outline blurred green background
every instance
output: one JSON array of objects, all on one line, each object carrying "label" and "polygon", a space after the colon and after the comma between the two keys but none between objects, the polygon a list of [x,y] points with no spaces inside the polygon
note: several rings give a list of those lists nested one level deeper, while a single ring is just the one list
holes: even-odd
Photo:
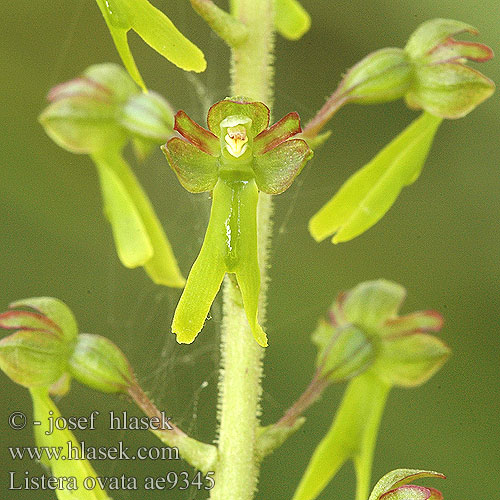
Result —
[{"label": "blurred green background", "polygon": [[[276,200],[275,237],[273,245],[268,330],[270,341],[265,363],[263,423],[274,422],[305,387],[313,371],[314,349],[308,336],[336,294],[364,280],[385,277],[407,286],[408,296],[403,312],[434,307],[447,319],[442,335],[455,353],[442,370],[422,388],[392,391],[375,454],[374,479],[397,467],[431,468],[446,473],[448,481],[436,484],[449,500],[497,498],[500,463],[499,319],[500,178],[498,170],[500,106],[498,93],[465,119],[443,123],[420,180],[405,191],[386,217],[366,234],[344,245],[317,244],[308,236],[306,221],[355,169],[359,168],[416,116],[400,102],[374,107],[347,107],[331,122],[332,136],[292,188]],[[68,303],[77,316],[82,331],[105,334],[126,352],[146,390],[182,427],[202,439],[212,440],[215,427],[214,409],[217,378],[219,305],[199,339],[192,346],[177,346],[168,329],[179,292],[152,285],[142,270],[124,270],[116,258],[108,225],[103,217],[95,169],[87,157],[71,155],[52,144],[36,121],[49,87],[75,76],[92,63],[119,60],[96,3],[90,0],[39,2],[22,0],[0,3],[1,124],[0,216],[1,254],[0,310],[14,299],[42,295],[56,296]],[[343,72],[370,51],[387,46],[401,46],[417,25],[430,18],[449,16],[480,28],[479,40],[499,51],[500,24],[497,0],[455,0],[407,2],[388,0],[338,2],[303,0],[313,19],[312,30],[298,43],[277,39],[275,117],[295,109],[307,121],[336,86]],[[214,102],[228,95],[228,50],[191,11],[188,1],[154,1],[206,52],[209,70],[197,77],[183,73],[131,35],[134,53],[148,85],[201,122],[205,113],[199,96]],[[190,195],[181,188],[160,152],[135,169],[156,206],[185,274],[199,251],[210,205],[206,195]],[[313,450],[329,425],[344,387],[333,387],[309,413],[306,425],[264,464],[258,499],[289,499]],[[14,432],[7,427],[7,415],[16,410],[31,412],[29,394],[0,373],[0,490],[2,499],[52,499],[52,492],[7,492],[7,470],[41,472],[37,464],[10,460],[6,446],[33,445],[31,429]],[[136,412],[127,401],[94,393],[75,383],[69,395],[58,403],[64,415],[86,415],[94,409]],[[167,470],[184,470],[185,463],[109,462],[95,464],[101,475],[162,475]],[[111,445],[122,439],[132,446],[157,444],[152,436],[138,431],[125,435],[102,426],[98,432],[78,432],[78,437],[95,446]],[[321,499],[353,498],[353,473],[348,465],[322,494]],[[187,492],[149,492],[146,499],[204,499],[205,493]],[[500,83],[498,59],[479,69]],[[146,498],[141,491],[111,492],[120,500]]]}]

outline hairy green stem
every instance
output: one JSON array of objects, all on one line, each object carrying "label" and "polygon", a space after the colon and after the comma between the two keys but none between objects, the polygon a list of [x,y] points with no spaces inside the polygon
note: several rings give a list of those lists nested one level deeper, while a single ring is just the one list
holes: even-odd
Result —
[{"label": "hairy green stem", "polygon": [[[211,493],[211,500],[252,500],[256,491],[259,469],[256,445],[259,426],[263,349],[254,341],[244,311],[240,292],[233,281],[225,279],[221,350],[221,366],[219,391],[219,428],[218,441],[219,457],[216,470],[215,486]],[[248,28],[248,36],[245,42],[232,50],[232,95],[264,102],[270,107],[272,103],[273,55],[273,0],[231,0],[231,13]],[[270,196],[260,193],[258,209],[258,235],[259,263],[261,275],[261,290],[259,304],[260,323],[265,319],[268,258],[271,230],[272,202]]]}]

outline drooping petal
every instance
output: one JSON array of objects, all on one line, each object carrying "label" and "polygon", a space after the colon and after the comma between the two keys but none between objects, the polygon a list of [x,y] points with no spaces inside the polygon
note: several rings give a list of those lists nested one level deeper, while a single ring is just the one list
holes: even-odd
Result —
[{"label": "drooping petal", "polygon": [[307,162],[313,155],[312,151],[304,140],[300,139],[291,139],[280,144],[266,153],[261,155],[255,156],[253,166],[257,185],[260,190],[269,194],[279,194],[288,189]]},{"label": "drooping petal", "polygon": [[[69,480],[63,483],[63,489],[56,490],[58,500],[96,500],[111,500],[97,480],[97,475],[90,462],[83,457],[82,450],[78,441],[72,432],[66,428],[60,430],[55,428],[50,432],[49,422],[51,417],[55,421],[61,417],[60,412],[48,395],[47,389],[43,388],[30,389],[33,402],[33,410],[34,420],[40,422],[40,425],[35,425],[34,430],[36,445],[41,448],[58,449],[63,450],[59,458],[52,457],[48,459],[45,453],[42,461],[51,471],[51,476],[58,478],[75,478],[77,490],[69,489]],[[96,487],[87,490],[84,486],[85,478],[94,478]],[[69,456],[70,445],[74,452],[74,456]]]},{"label": "drooping petal", "polygon": [[260,102],[248,102],[236,98],[220,101],[212,106],[209,110],[207,118],[207,122],[209,130],[218,137],[220,136],[220,123],[226,118],[230,116],[244,116],[249,117],[252,121],[252,125],[251,130],[254,137],[267,128],[269,124],[270,114],[269,108],[264,104]]},{"label": "drooping petal", "polygon": [[238,187],[233,187],[236,191],[237,214],[233,211],[232,223],[233,241],[236,259],[234,267],[228,267],[229,271],[235,272],[242,295],[246,316],[255,339],[260,346],[267,347],[267,336],[258,321],[258,307],[260,291],[260,273],[257,248],[257,223],[256,219],[258,196],[258,191],[256,183],[252,180],[244,183],[238,183]]},{"label": "drooping petal", "polygon": [[93,155],[93,159],[98,167],[103,184],[103,194],[106,209],[111,213],[110,217],[118,253],[123,264],[128,267],[144,266],[147,273],[155,283],[173,287],[182,287],[185,281],[180,271],[171,246],[168,240],[149,199],[132,171],[119,152],[109,151],[98,155]]},{"label": "drooping petal", "polygon": [[185,287],[176,309],[172,324],[172,331],[177,337],[178,343],[192,343],[203,327],[211,306],[219,290],[226,271],[226,266],[224,260],[227,250],[225,221],[227,217],[226,199],[220,196],[219,183],[214,189],[210,219],[201,250],[189,273]]},{"label": "drooping petal", "polygon": [[220,141],[217,136],[202,127],[192,120],[185,112],[181,110],[175,116],[175,122],[174,129],[178,131],[182,136],[199,149],[212,156],[219,156],[221,151]]},{"label": "drooping petal", "polygon": [[139,213],[125,187],[114,171],[102,162],[96,162],[98,169],[103,197],[105,214],[111,225],[116,248],[120,259],[125,267],[132,268],[144,265],[153,255],[153,247]]},{"label": "drooping petal", "polygon": [[367,164],[349,178],[331,200],[320,209],[311,219],[309,223],[310,233],[318,242],[333,234],[333,243],[348,241],[361,234],[378,222],[394,203],[403,187],[412,183],[418,178],[432,144],[433,139],[442,119],[425,112],[414,121]]},{"label": "drooping petal", "polygon": [[309,29],[311,24],[311,20],[309,14],[297,0],[275,0],[274,5],[275,9],[274,18],[276,28],[279,33],[284,37],[291,40],[297,40],[303,36]]},{"label": "drooping petal", "polygon": [[212,206],[209,223],[201,251],[191,270],[184,290],[174,315],[172,330],[180,343],[191,343],[202,328],[226,272],[235,273],[241,290],[246,314],[252,333],[261,346],[267,345],[265,334],[257,321],[257,310],[260,287],[260,274],[257,255],[256,214],[258,191],[254,180],[227,180],[220,178],[213,191]]},{"label": "drooping petal", "polygon": [[345,393],[341,404],[330,428],[313,453],[305,472],[294,495],[292,500],[313,500],[318,496],[332,478],[347,461],[353,459],[356,469],[358,490],[357,494],[359,498],[368,498],[371,468],[377,433],[390,386],[369,371],[351,380]]},{"label": "drooping petal", "polygon": [[217,182],[218,176],[218,159],[202,151],[190,143],[179,138],[172,138],[162,149],[168,160],[170,165],[174,171],[183,187],[190,192],[194,193],[198,193],[212,190]]},{"label": "drooping petal", "polygon": [[405,387],[412,387],[420,385],[427,381],[444,363],[450,354],[450,349],[443,341],[431,335],[419,333],[397,338],[381,343],[380,351],[374,368],[380,376],[392,384]]},{"label": "drooping petal", "polygon": [[301,132],[300,119],[298,113],[292,111],[269,128],[263,131],[257,136],[254,139],[254,154],[259,155],[264,154],[289,138]]},{"label": "drooping petal", "polygon": [[415,333],[436,332],[442,328],[443,324],[443,317],[436,311],[419,311],[414,313],[387,320],[381,331],[383,336],[386,338],[393,338],[407,335]]},{"label": "drooping petal", "polygon": [[462,22],[450,19],[444,19],[439,18],[429,20],[421,24],[413,33],[409,39],[405,47],[405,51],[413,58],[418,58],[425,57],[436,46],[450,37],[463,33],[477,34],[477,30],[472,26]]}]

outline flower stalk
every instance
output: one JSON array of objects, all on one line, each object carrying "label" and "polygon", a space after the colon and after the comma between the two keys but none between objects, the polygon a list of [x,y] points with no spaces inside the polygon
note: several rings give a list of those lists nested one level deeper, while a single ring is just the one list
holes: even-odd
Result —
[{"label": "flower stalk", "polygon": [[[216,471],[215,486],[211,493],[211,500],[225,500],[232,497],[241,500],[251,500],[254,496],[258,480],[257,437],[259,427],[263,349],[254,341],[244,310],[240,292],[233,281],[226,279],[224,285],[223,314],[219,392],[219,434],[218,438],[219,456]],[[273,2],[269,0],[232,0],[231,11],[235,18],[246,24],[248,31],[247,41],[232,50],[232,94],[263,102],[268,106],[272,106],[272,95],[274,30],[273,23]],[[270,195],[260,192],[257,215],[259,264],[261,276],[261,288],[259,302],[259,319],[262,323],[265,317],[268,252],[271,229],[272,204]]]}]

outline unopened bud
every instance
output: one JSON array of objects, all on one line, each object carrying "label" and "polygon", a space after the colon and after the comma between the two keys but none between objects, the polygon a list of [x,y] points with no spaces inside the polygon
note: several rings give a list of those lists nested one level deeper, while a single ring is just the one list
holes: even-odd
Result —
[{"label": "unopened bud", "polygon": [[33,330],[21,330],[5,338],[0,341],[0,368],[15,382],[26,387],[49,386],[56,382],[64,373],[67,363],[67,352],[62,338],[53,332],[49,332]]},{"label": "unopened bud", "polygon": [[82,334],[78,336],[78,341],[72,356],[69,362],[69,369],[72,376],[81,383],[88,386],[93,389],[108,393],[117,393],[126,392],[129,387],[134,384],[135,379],[130,365],[124,354],[115,344],[105,337],[91,334]]},{"label": "unopened bud", "polygon": [[340,327],[336,327],[324,321],[321,321],[312,338],[319,348],[317,363],[323,375],[333,382],[349,379],[363,372],[370,366],[374,359],[374,351],[372,343],[364,332],[356,326],[348,324]]},{"label": "unopened bud", "polygon": [[0,329],[18,330],[0,341],[0,368],[15,382],[26,387],[48,387],[60,381],[67,368],[67,363],[72,351],[77,333],[77,326],[71,311],[62,301],[49,297],[39,297],[22,300],[14,303],[9,307],[29,307],[37,312],[17,310],[10,310],[0,315]]},{"label": "unopened bud", "polygon": [[478,30],[462,22],[446,19],[434,19],[421,24],[410,38],[404,50],[414,65],[414,74],[412,86],[405,99],[410,108],[423,109],[441,118],[459,118],[465,116],[494,92],[495,86],[491,80],[476,70],[466,66],[467,61],[484,62],[493,58],[493,51],[488,46],[478,43],[456,41],[452,36],[466,32],[476,35]]},{"label": "unopened bud", "polygon": [[145,94],[143,93],[132,96],[125,104],[123,108],[120,120],[121,124],[132,134],[141,138],[148,139],[159,143],[164,142],[172,135],[174,122],[174,113],[168,102],[160,95],[152,91]]},{"label": "unopened bud", "polygon": [[364,104],[370,104],[387,102],[401,98],[407,93],[412,81],[412,66],[403,50],[398,48],[384,48],[368,55],[348,71],[341,83],[338,91],[341,96],[348,101]]},{"label": "unopened bud", "polygon": [[124,70],[113,64],[103,64],[90,67],[81,77],[59,85],[50,91],[48,98],[51,103],[42,113],[39,118],[47,133],[58,145],[74,153],[90,154],[107,149],[114,143],[120,144],[126,139],[126,134],[118,122],[117,117],[121,103],[131,96],[133,91],[137,93],[138,89]]}]

